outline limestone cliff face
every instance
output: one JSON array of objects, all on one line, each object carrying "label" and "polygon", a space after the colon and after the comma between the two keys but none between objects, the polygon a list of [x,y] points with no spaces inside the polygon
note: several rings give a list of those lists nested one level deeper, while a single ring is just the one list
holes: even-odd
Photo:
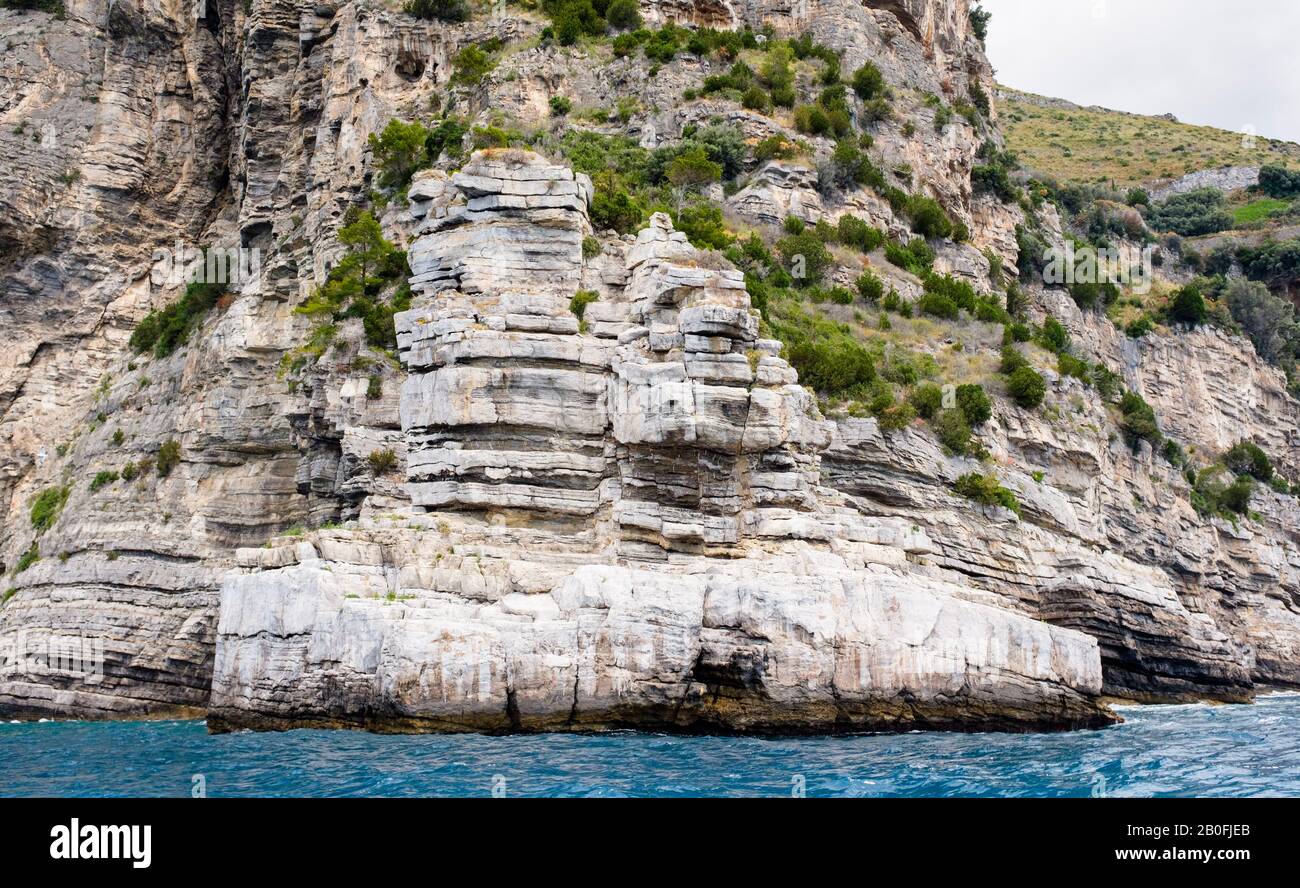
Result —
[{"label": "limestone cliff face", "polygon": [[[276,549],[241,552],[244,562],[285,566],[230,576],[223,588],[210,724],[217,728],[324,723],[419,730],[648,728],[685,730],[794,731],[978,724],[1014,729],[1105,724],[1110,717],[1092,702],[1102,685],[1094,639],[990,605],[908,560],[932,551],[924,530],[846,509],[841,496],[820,488],[819,455],[834,433],[773,342],[760,339],[741,273],[711,263],[661,216],[596,268],[582,268],[589,182],[528,152],[481,152],[449,180],[425,180],[414,191],[423,221],[411,249],[413,280],[426,303],[396,318],[407,378],[401,408],[412,504],[449,515],[443,528],[404,529],[379,520],[372,532],[299,543],[282,557]],[[585,276],[598,277],[603,297],[585,308],[582,329],[563,299]]]},{"label": "limestone cliff face", "polygon": [[[738,271],[691,246],[660,217],[633,238],[591,230],[591,183],[559,161],[521,153],[480,153],[462,169],[423,171],[383,219],[387,236],[409,250],[416,304],[398,319],[400,367],[367,345],[359,320],[342,321],[334,345],[291,380],[282,371],[311,334],[299,307],[341,254],[335,235],[347,208],[368,195],[374,170],[365,140],[394,117],[416,118],[451,87],[452,59],[465,44],[533,38],[544,22],[516,12],[453,26],[414,20],[378,3],[208,2],[202,19],[187,5],[73,0],[67,19],[1,10],[0,132],[0,304],[12,345],[0,359],[0,559],[9,570],[35,545],[41,560],[6,577],[0,615],[0,711],[19,714],[138,715],[209,709],[213,725],[331,724],[432,730],[644,726],[697,730],[819,730],[901,726],[1067,727],[1105,722],[1099,693],[1146,699],[1247,699],[1259,684],[1300,685],[1300,567],[1295,500],[1260,491],[1257,520],[1237,525],[1197,517],[1179,474],[1114,437],[1114,420],[1071,379],[1049,377],[1054,415],[1024,412],[1002,398],[982,439],[1025,507],[1023,518],[951,497],[951,481],[978,464],[949,456],[920,428],[884,436],[873,419],[827,419],[756,322]],[[972,231],[970,244],[937,243],[936,267],[988,290],[988,250],[1013,263],[1021,209],[972,192],[969,173],[986,136],[959,117],[937,129],[927,93],[951,100],[993,79],[962,2],[645,2],[646,20],[773,27],[842,50],[846,72],[872,59],[894,89],[895,119],[876,124],[873,153],[894,186],[931,195]],[[1296,468],[1297,405],[1245,341],[1211,332],[1129,341],[1049,290],[1031,296],[1152,403],[1172,433],[1211,452],[1249,435]],[[531,45],[504,58],[476,89],[453,89],[465,115],[548,128],[553,93],[587,106],[636,99],[623,131],[652,148],[720,116],[753,143],[784,128],[729,101],[681,96],[725,65],[685,56],[649,76],[647,59]],[[265,274],[209,312],[184,348],[165,358],[133,355],[126,340],[147,310],[177,300],[181,288],[152,276],[156,252],[180,241],[259,249]],[[824,199],[812,163],[748,158],[745,187],[722,198],[732,218],[759,226],[853,214],[903,236],[909,224],[867,188]],[[28,653],[71,636],[103,650],[97,675],[34,667]],[[155,455],[167,438],[181,445],[178,466],[90,489],[94,476]],[[42,532],[28,518],[35,496],[66,484],[70,494],[56,523]],[[578,320],[568,302],[579,288],[600,294]],[[888,268],[889,284],[911,297],[916,279]],[[367,456],[391,448],[397,465],[378,471]],[[819,158],[835,144],[808,137]]]}]

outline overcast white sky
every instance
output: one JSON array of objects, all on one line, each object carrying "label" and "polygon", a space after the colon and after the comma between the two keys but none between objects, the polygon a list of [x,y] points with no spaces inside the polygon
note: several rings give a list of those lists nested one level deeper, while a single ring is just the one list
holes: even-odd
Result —
[{"label": "overcast white sky", "polygon": [[1251,125],[1260,136],[1300,141],[1300,2],[1296,0],[980,0],[992,15],[986,52],[1004,85],[1075,102],[1146,114],[1174,113],[1181,121],[1239,131]]}]

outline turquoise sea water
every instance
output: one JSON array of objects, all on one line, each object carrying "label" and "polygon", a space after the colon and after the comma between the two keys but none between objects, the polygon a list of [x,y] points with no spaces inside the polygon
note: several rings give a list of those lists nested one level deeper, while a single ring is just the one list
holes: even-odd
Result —
[{"label": "turquoise sea water", "polygon": [[1124,707],[1125,724],[1105,730],[1052,735],[914,734],[825,738],[747,739],[636,734],[512,736],[386,736],[336,730],[208,735],[202,721],[0,723],[0,796],[187,796],[198,785],[210,796],[506,796],[787,796],[802,789],[808,796],[1300,796],[1300,696],[1268,697],[1255,706]]}]

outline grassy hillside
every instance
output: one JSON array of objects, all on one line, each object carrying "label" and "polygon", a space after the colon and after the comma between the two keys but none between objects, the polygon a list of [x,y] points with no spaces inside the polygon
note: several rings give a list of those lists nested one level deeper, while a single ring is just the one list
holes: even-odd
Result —
[{"label": "grassy hillside", "polygon": [[1023,167],[1065,181],[1114,184],[1120,188],[1177,178],[1191,172],[1225,166],[1275,164],[1293,166],[1300,162],[1300,144],[1258,137],[1253,149],[1245,147],[1241,133],[1174,122],[1164,118],[1074,107],[1050,107],[1057,102],[1001,87],[1003,98],[999,104],[1000,122],[1010,149],[1018,154]]}]

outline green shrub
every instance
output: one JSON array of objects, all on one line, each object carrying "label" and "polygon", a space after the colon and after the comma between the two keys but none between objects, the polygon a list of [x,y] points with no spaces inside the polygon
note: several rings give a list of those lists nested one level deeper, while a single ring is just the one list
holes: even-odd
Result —
[{"label": "green shrub", "polygon": [[[371,213],[352,206],[345,215],[345,224],[339,229],[337,241],[348,249],[346,254],[329,272],[325,283],[305,302],[296,308],[294,312],[337,322],[350,318],[360,318],[369,344],[393,352],[397,346],[393,315],[410,307],[411,292],[407,283],[410,273],[405,252],[398,249],[384,237],[379,223]],[[327,321],[316,328],[312,340],[299,352],[319,357],[328,346],[337,328]],[[385,291],[391,288],[391,294],[385,298]]]},{"label": "green shrub", "polygon": [[[841,137],[829,160],[818,167],[818,189],[822,194],[830,196],[839,191],[847,191],[863,184],[879,191],[887,186],[884,174],[861,148],[857,140]],[[883,241],[883,234],[877,244]]]},{"label": "green shrub", "polygon": [[393,449],[374,450],[368,455],[367,459],[374,476],[380,476],[390,472],[397,466],[397,456]]},{"label": "green shrub", "polygon": [[32,502],[30,508],[30,517],[31,525],[38,535],[44,533],[54,525],[66,503],[72,489],[68,484],[44,489]]},{"label": "green shrub", "polygon": [[470,10],[466,0],[408,0],[403,7],[403,11],[415,17],[428,20],[437,20],[447,22],[462,22],[470,19]]},{"label": "green shrub", "polygon": [[978,4],[970,8],[969,13],[969,19],[973,34],[982,42],[986,41],[988,30],[988,24],[992,17],[992,13],[985,10]]},{"label": "green shrub", "polygon": [[1297,320],[1294,306],[1289,300],[1274,294],[1263,284],[1257,281],[1234,280],[1228,284],[1225,297],[1233,318],[1251,341],[1260,357],[1274,364],[1287,362],[1293,358],[1300,339],[1300,324]]},{"label": "green shrub", "polygon": [[872,63],[868,62],[854,72],[851,82],[854,92],[864,101],[870,101],[883,97],[886,91],[886,86],[884,78],[878,67]]},{"label": "green shrub", "polygon": [[965,384],[958,387],[955,394],[957,406],[970,426],[977,427],[990,419],[992,415],[992,406],[991,402],[982,386],[977,384]]},{"label": "green shrub", "polygon": [[1168,315],[1172,322],[1188,324],[1194,327],[1204,323],[1208,316],[1208,309],[1199,287],[1194,284],[1189,284],[1179,289],[1170,305]]},{"label": "green shrub", "polygon": [[1027,409],[1037,408],[1045,398],[1046,386],[1044,378],[1027,364],[1018,368],[1007,377],[1007,383],[1008,393],[1018,406]]},{"label": "green shrub", "polygon": [[597,238],[589,236],[585,236],[582,242],[582,250],[584,259],[589,260],[601,254],[603,250],[601,243]]},{"label": "green shrub", "polygon": [[15,576],[22,573],[40,560],[41,557],[37,541],[33,541],[31,545],[19,558],[15,565],[13,572]]},{"label": "green shrub", "polygon": [[1244,515],[1248,512],[1257,481],[1249,475],[1234,476],[1229,469],[1222,465],[1215,465],[1202,470],[1196,477],[1191,498],[1192,505],[1202,516],[1219,515],[1230,518],[1235,515]]},{"label": "green shrub", "polygon": [[909,427],[916,419],[917,413],[914,407],[909,403],[902,403],[886,408],[877,415],[878,425],[882,432],[888,433],[902,430]]},{"label": "green shrub", "polygon": [[1128,324],[1125,328],[1126,335],[1131,338],[1141,338],[1151,333],[1154,329],[1154,324],[1152,320],[1149,316],[1144,314]]},{"label": "green shrub", "polygon": [[1233,228],[1233,217],[1225,210],[1225,199],[1222,192],[1212,187],[1206,187],[1171,197],[1147,212],[1146,220],[1152,229],[1162,232],[1173,232],[1187,237],[1214,233]]},{"label": "green shrub", "polygon": [[1024,367],[1028,367],[1029,363],[1020,350],[1010,345],[1002,347],[1001,355],[1000,372],[1005,375],[1009,375]]},{"label": "green shrub", "polygon": [[569,305],[569,309],[573,315],[581,321],[584,321],[585,311],[588,305],[599,300],[599,295],[597,292],[588,290],[578,290],[572,298]]},{"label": "green shrub", "polygon": [[1234,445],[1223,457],[1224,464],[1238,475],[1247,475],[1267,484],[1274,476],[1274,468],[1268,456],[1259,446],[1248,440],[1243,440]]},{"label": "green shrub", "polygon": [[1079,359],[1066,352],[1062,352],[1058,356],[1057,370],[1063,376],[1071,376],[1090,384],[1091,380],[1091,368],[1087,362]]},{"label": "green shrub", "polygon": [[953,233],[954,229],[952,221],[939,203],[932,198],[916,195],[909,199],[905,212],[911,223],[913,231],[928,239],[933,238],[949,238]]},{"label": "green shrub", "polygon": [[867,269],[856,279],[856,286],[861,297],[865,300],[871,302],[879,302],[884,296],[884,284],[875,273]]},{"label": "green shrub", "polygon": [[935,256],[934,251],[929,247],[924,238],[915,238],[905,245],[890,240],[885,246],[885,252],[886,258],[891,264],[904,269],[919,277],[929,270],[933,264]]},{"label": "green shrub", "polygon": [[1145,440],[1154,448],[1159,447],[1164,439],[1153,409],[1137,392],[1128,391],[1121,397],[1120,406],[1122,416],[1120,427],[1130,448],[1137,451],[1140,442]]},{"label": "green shrub", "polygon": [[181,461],[181,445],[174,439],[170,438],[160,446],[156,459],[156,469],[158,477],[166,479]]},{"label": "green shrub", "polygon": [[1300,195],[1300,171],[1292,171],[1276,165],[1264,165],[1260,171],[1258,183],[1259,190],[1268,196],[1279,199],[1288,199]]},{"label": "green shrub", "polygon": [[549,98],[549,105],[552,116],[561,117],[567,115],[572,109],[572,103],[570,99],[561,95],[556,95]]},{"label": "green shrub", "polygon": [[135,479],[139,474],[139,469],[135,462],[129,461],[124,465],[120,471],[120,477],[124,480],[129,482]]},{"label": "green shrub", "polygon": [[865,222],[849,214],[844,214],[837,222],[837,233],[840,242],[847,246],[853,247],[865,253],[871,252],[881,247],[885,241],[885,235],[880,230],[870,226]]},{"label": "green shrub", "polygon": [[985,142],[976,156],[983,162],[972,167],[971,177],[972,189],[977,194],[986,193],[994,195],[1005,203],[1018,203],[1021,198],[1021,191],[1011,178],[1011,174],[1018,165],[1018,161],[1013,153],[998,150],[992,142]]},{"label": "green shrub", "polygon": [[776,249],[783,259],[786,270],[800,286],[811,286],[820,283],[825,273],[834,263],[833,257],[824,244],[814,233],[806,232],[799,234],[790,235],[777,242]]},{"label": "green shrub", "polygon": [[643,21],[639,11],[639,4],[634,0],[611,0],[606,11],[606,20],[611,28],[622,31],[633,30],[641,27]]},{"label": "green shrub", "polygon": [[1120,297],[1120,291],[1114,283],[1108,282],[1073,283],[1069,288],[1070,295],[1077,305],[1082,309],[1105,308],[1114,303]]},{"label": "green shrub", "polygon": [[381,188],[403,193],[408,186],[415,172],[429,163],[428,144],[430,131],[418,122],[407,123],[397,119],[389,121],[379,134],[371,133],[367,139],[376,171],[375,183]]},{"label": "green shrub", "polygon": [[462,48],[453,59],[453,71],[451,82],[458,85],[475,86],[481,83],[494,68],[496,63],[492,56],[478,45],[470,44]]},{"label": "green shrub", "polygon": [[675,215],[674,223],[677,230],[682,231],[694,246],[701,249],[725,250],[735,239],[726,229],[721,208],[712,204],[696,204],[683,209]]},{"label": "green shrub", "polygon": [[807,312],[796,301],[787,299],[771,305],[769,320],[774,336],[784,342],[787,359],[798,373],[801,383],[826,396],[861,397],[876,377],[872,356],[847,327],[819,315]]},{"label": "green shrub", "polygon": [[1255,481],[1249,477],[1239,477],[1224,490],[1219,503],[1230,511],[1239,515],[1248,514],[1252,497],[1255,489]]},{"label": "green shrub", "polygon": [[744,108],[762,113],[770,112],[772,108],[772,103],[768,94],[762,87],[755,83],[750,85],[744,92],[741,99],[741,103]]},{"label": "green shrub", "polygon": [[152,350],[157,358],[167,357],[187,341],[191,333],[226,292],[227,287],[225,283],[190,282],[180,299],[165,308],[149,312],[130,336],[129,345],[137,354]]},{"label": "green shrub", "polygon": [[1253,280],[1260,281],[1275,289],[1294,290],[1300,279],[1300,239],[1294,238],[1283,241],[1266,241],[1257,247],[1242,246],[1236,253],[1246,275]]},{"label": "green shrub", "polygon": [[942,407],[942,390],[936,383],[925,382],[916,386],[909,395],[909,400],[919,416],[927,420],[932,419]]},{"label": "green shrub", "polygon": [[454,117],[441,119],[428,133],[425,140],[426,158],[422,166],[437,161],[444,153],[453,160],[459,159],[464,151],[464,137],[470,129],[466,123]]},{"label": "green shrub", "polygon": [[954,492],[958,495],[976,502],[985,507],[1001,507],[1021,516],[1021,507],[1013,492],[1001,485],[995,476],[970,473],[959,478],[954,484]]},{"label": "green shrub", "polygon": [[89,485],[90,492],[95,492],[106,486],[119,480],[120,475],[117,471],[109,470],[100,470],[92,479]]},{"label": "green shrub", "polygon": [[940,293],[930,292],[925,292],[918,301],[917,306],[923,313],[950,320],[955,320],[959,315],[959,309],[955,302],[947,296]]},{"label": "green shrub", "polygon": [[665,177],[675,187],[687,190],[696,190],[720,180],[723,174],[723,166],[711,159],[703,147],[692,147],[678,153],[665,167]]},{"label": "green shrub", "polygon": [[967,282],[958,280],[949,275],[940,275],[925,271],[920,275],[926,292],[940,295],[946,297],[959,308],[974,313],[977,309],[979,300],[973,288]]},{"label": "green shrub", "polygon": [[1070,345],[1070,336],[1065,327],[1056,319],[1049,315],[1045,320],[1041,331],[1040,342],[1044,348],[1055,353],[1059,354],[1069,349]]},{"label": "green shrub", "polygon": [[1187,458],[1186,453],[1180,444],[1172,438],[1166,438],[1161,451],[1161,455],[1168,463],[1176,468],[1185,466],[1187,463]]},{"label": "green shrub", "polygon": [[621,234],[626,234],[639,227],[645,215],[645,208],[626,191],[620,190],[610,193],[598,190],[592,198],[591,219],[594,226],[598,229],[612,229]]},{"label": "green shrub", "polygon": [[935,414],[931,422],[935,434],[948,452],[957,455],[971,455],[974,450],[971,427],[960,409],[945,409]]}]

